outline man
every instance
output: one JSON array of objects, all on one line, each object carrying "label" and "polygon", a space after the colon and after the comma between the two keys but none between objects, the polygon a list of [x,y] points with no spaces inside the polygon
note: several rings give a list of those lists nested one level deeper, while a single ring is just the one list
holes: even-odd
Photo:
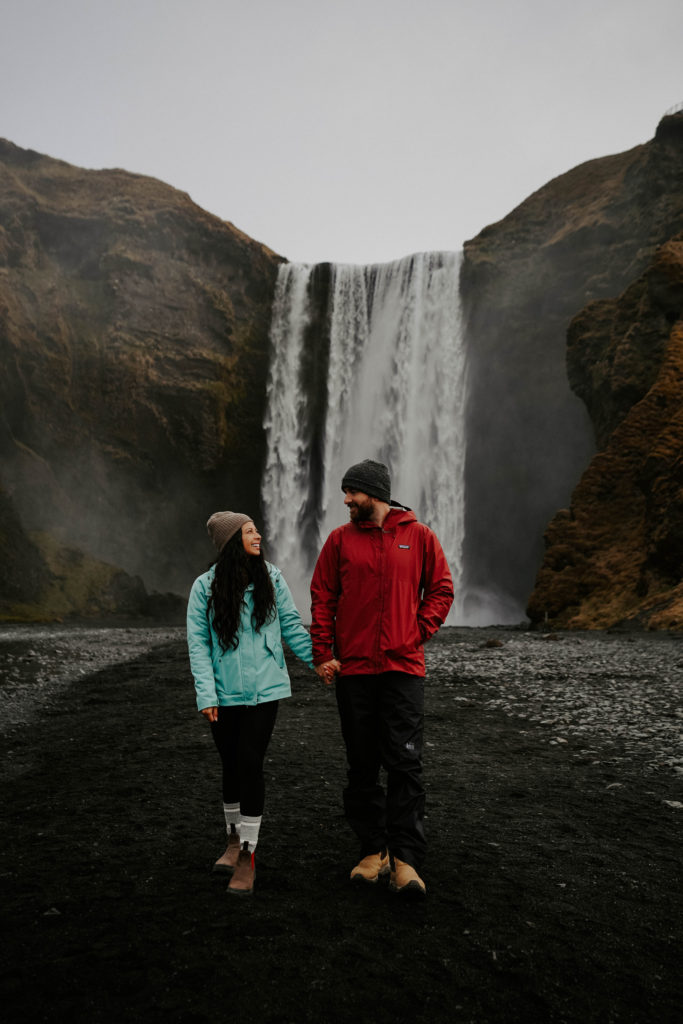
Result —
[{"label": "man", "polygon": [[[348,783],[343,793],[346,818],[360,840],[360,860],[350,873],[353,883],[374,883],[389,871],[391,890],[423,896],[427,890],[419,874],[426,847],[423,825],[425,796],[422,781],[422,751],[425,666],[423,646],[445,619],[454,598],[451,574],[437,537],[408,509],[391,500],[389,470],[379,462],[365,460],[346,471],[341,484],[351,522],[332,531],[319,556],[311,582],[313,659],[317,667],[336,657],[341,663],[336,694],[348,764]],[[379,780],[380,766],[387,771],[386,794]]]}]

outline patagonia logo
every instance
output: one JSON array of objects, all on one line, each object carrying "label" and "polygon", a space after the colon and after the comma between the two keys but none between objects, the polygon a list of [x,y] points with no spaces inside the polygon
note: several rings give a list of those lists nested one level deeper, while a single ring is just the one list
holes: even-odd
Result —
[{"label": "patagonia logo", "polygon": [[410,549],[410,545],[402,544],[400,544],[398,545],[399,549],[403,549],[408,550]]}]

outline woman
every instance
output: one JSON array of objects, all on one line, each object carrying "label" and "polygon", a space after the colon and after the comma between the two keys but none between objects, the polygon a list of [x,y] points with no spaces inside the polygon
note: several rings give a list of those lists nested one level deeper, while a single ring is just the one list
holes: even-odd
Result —
[{"label": "woman", "polygon": [[[254,881],[254,856],[264,804],[263,762],[276,719],[279,699],[292,695],[282,645],[282,637],[300,659],[313,668],[311,642],[280,570],[266,562],[261,551],[261,537],[250,516],[226,511],[213,514],[206,527],[220,554],[212,567],[193,582],[187,613],[188,647],[198,707],[209,723],[222,762],[223,778],[223,807],[228,837],[227,849],[214,866],[214,870],[231,874],[228,891],[235,894],[252,894]],[[326,679],[332,674],[330,665],[315,670]]]}]

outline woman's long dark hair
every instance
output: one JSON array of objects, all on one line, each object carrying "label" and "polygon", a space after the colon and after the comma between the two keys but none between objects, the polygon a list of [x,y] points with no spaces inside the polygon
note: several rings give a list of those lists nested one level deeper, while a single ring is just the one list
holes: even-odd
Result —
[{"label": "woman's long dark hair", "polygon": [[239,644],[239,629],[245,589],[249,583],[253,583],[254,610],[252,614],[252,625],[258,631],[275,616],[276,602],[274,589],[263,554],[248,555],[243,546],[241,530],[238,530],[222,549],[215,563],[215,572],[207,608],[207,615],[213,618],[213,625],[223,650],[236,649]]}]

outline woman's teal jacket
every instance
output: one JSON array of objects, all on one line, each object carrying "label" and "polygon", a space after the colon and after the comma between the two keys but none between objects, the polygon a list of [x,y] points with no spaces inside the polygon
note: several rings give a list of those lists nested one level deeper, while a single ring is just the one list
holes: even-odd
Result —
[{"label": "woman's teal jacket", "polygon": [[282,644],[283,638],[297,657],[313,668],[311,638],[303,624],[288,587],[279,569],[266,562],[274,586],[277,609],[277,616],[257,632],[252,625],[253,599],[253,585],[246,586],[237,648],[224,651],[207,616],[207,605],[214,573],[213,567],[195,580],[190,593],[187,612],[187,633],[191,670],[194,677],[198,709],[227,705],[252,705],[291,696],[291,689]]}]

